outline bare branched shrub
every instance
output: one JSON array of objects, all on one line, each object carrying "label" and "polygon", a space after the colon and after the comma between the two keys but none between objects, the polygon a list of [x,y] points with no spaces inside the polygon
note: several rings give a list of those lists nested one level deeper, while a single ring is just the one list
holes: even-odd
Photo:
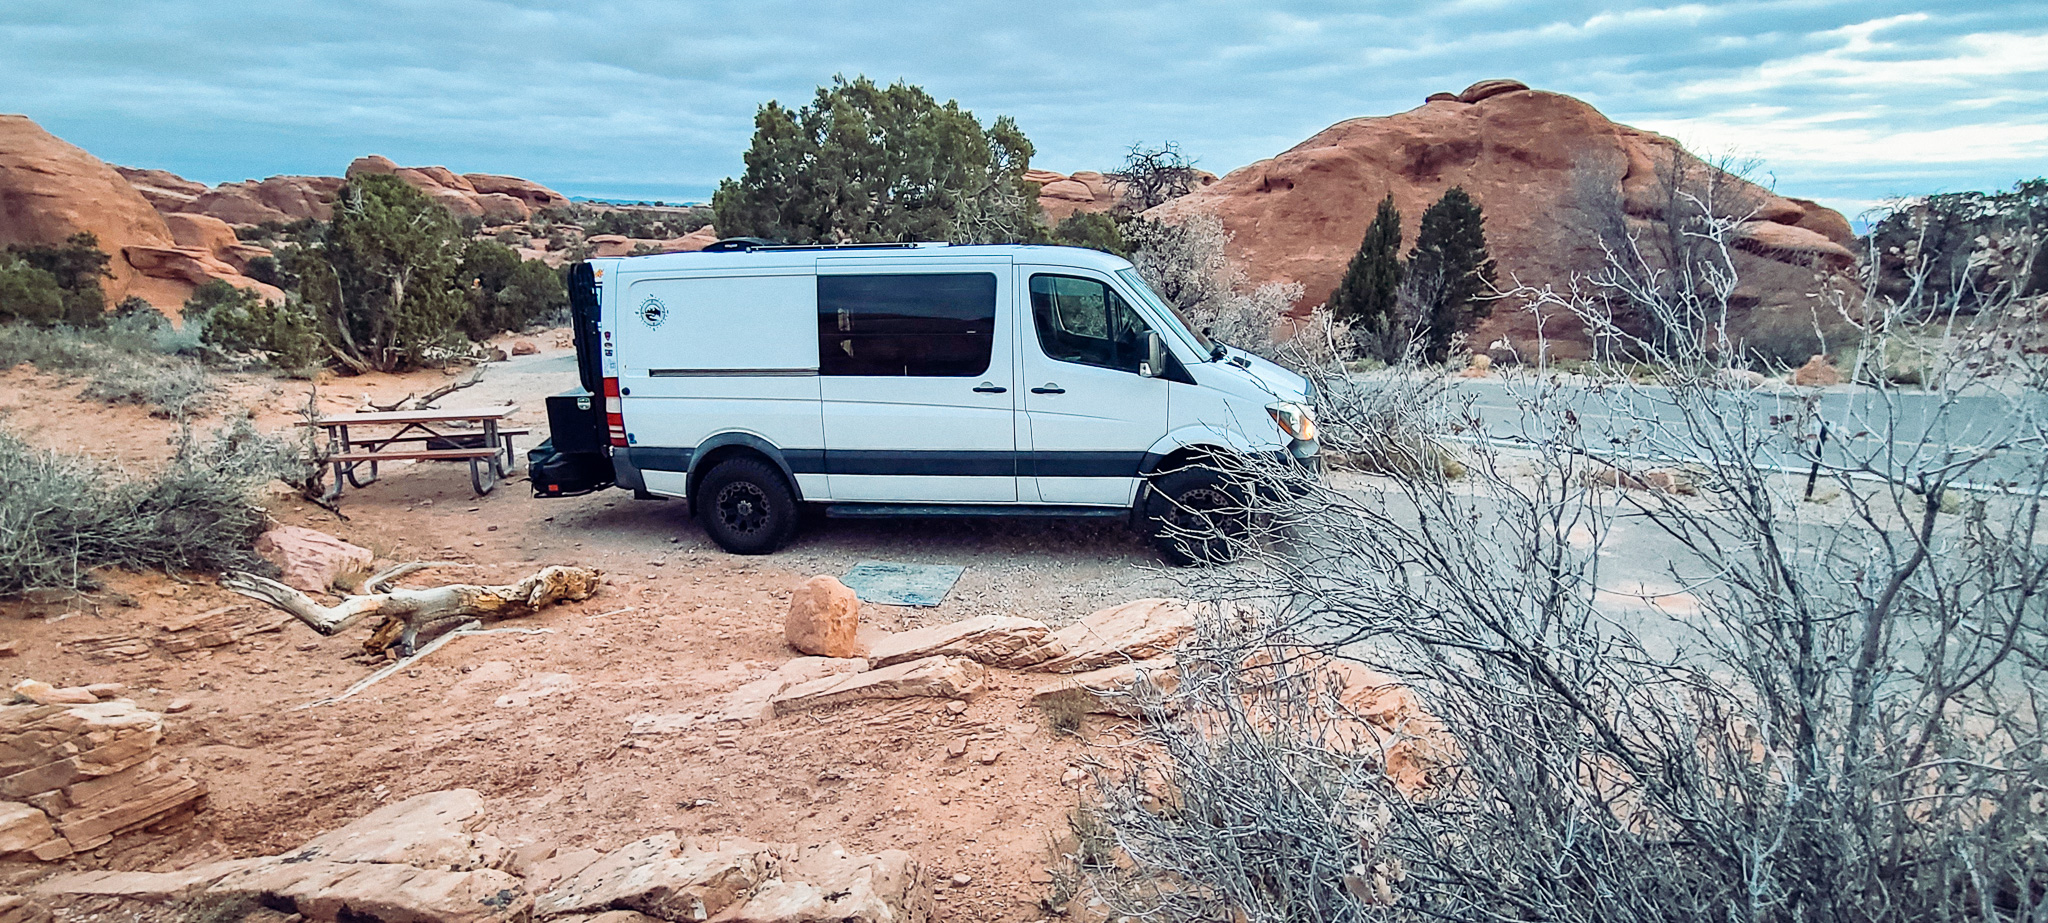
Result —
[{"label": "bare branched shrub", "polygon": [[1132,262],[1149,286],[1184,316],[1190,325],[1216,341],[1298,368],[1332,364],[1349,357],[1353,348],[1347,325],[1319,309],[1307,318],[1297,319],[1289,315],[1302,296],[1304,287],[1294,282],[1251,283],[1247,274],[1225,255],[1230,236],[1215,216],[1203,214],[1171,222],[1140,219],[1129,222],[1123,231]]},{"label": "bare branched shrub", "polygon": [[[1124,863],[1093,883],[1122,914],[1156,920],[2038,920],[2048,916],[2048,758],[2039,721],[2048,651],[2048,562],[2040,522],[2048,481],[2048,362],[2034,342],[2047,301],[2011,301],[1955,333],[1963,348],[1912,394],[1877,377],[1852,397],[1725,389],[1724,317],[1737,280],[1714,266],[1692,267],[1689,286],[1641,286],[1653,261],[1620,251],[1608,272],[1561,290],[1524,288],[1511,296],[1528,310],[1567,311],[1630,352],[1654,359],[1656,387],[1509,378],[1514,414],[1443,416],[1486,436],[1468,451],[1469,478],[1397,477],[1373,485],[1266,481],[1239,565],[1196,572],[1209,597],[1260,601],[1270,617],[1203,633],[1219,656],[1182,652],[1203,666],[1183,673],[1177,721],[1160,714],[1145,726],[1150,752],[1104,795]],[[1428,786],[1398,790],[1369,772],[1341,715],[1326,708],[1262,705],[1242,651],[1273,644],[1313,644],[1401,679],[1456,744]],[[1872,356],[1882,356],[1891,321],[1925,307],[1875,301],[1842,307]],[[1687,464],[1697,495],[1602,486],[1647,480],[1645,466]],[[1710,255],[1727,244],[1732,220],[1694,223],[1687,247]],[[1649,330],[1618,322],[1620,308],[1658,312]],[[1804,502],[1809,469],[1833,502]]]},{"label": "bare branched shrub", "polygon": [[183,429],[172,457],[160,471],[131,477],[112,464],[35,449],[9,433],[0,436],[0,533],[0,596],[38,588],[79,588],[93,585],[92,572],[102,567],[212,571],[263,566],[250,548],[268,519],[254,501],[255,488],[299,464],[296,450],[288,443],[259,433],[247,418],[236,418],[205,436]]},{"label": "bare branched shrub", "polygon": [[1129,214],[1136,214],[1193,191],[1199,184],[1200,175],[1194,166],[1194,162],[1181,151],[1177,142],[1170,141],[1157,148],[1148,148],[1138,142],[1129,148],[1123,167],[1107,176],[1118,184],[1120,192],[1119,210]]}]

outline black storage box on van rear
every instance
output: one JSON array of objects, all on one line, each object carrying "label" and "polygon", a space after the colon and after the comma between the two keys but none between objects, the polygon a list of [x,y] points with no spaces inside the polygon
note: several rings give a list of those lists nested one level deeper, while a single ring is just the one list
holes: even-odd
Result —
[{"label": "black storage box on van rear", "polygon": [[564,454],[591,453],[605,454],[609,443],[606,430],[602,399],[581,388],[576,388],[546,398],[550,438],[557,452]]},{"label": "black storage box on van rear", "polygon": [[601,400],[585,390],[579,388],[547,397],[550,437],[528,453],[528,476],[536,497],[574,496],[613,486],[615,482]]}]

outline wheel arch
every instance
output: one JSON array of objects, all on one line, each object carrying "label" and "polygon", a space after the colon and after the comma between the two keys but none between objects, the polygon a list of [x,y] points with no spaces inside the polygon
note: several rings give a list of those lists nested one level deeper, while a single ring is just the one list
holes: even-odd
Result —
[{"label": "wheel arch", "polygon": [[712,469],[727,459],[750,456],[764,459],[780,472],[789,488],[800,504],[804,501],[802,490],[784,453],[770,442],[756,434],[736,431],[717,434],[701,442],[692,453],[686,476],[685,494],[690,515],[696,516],[700,482]]}]

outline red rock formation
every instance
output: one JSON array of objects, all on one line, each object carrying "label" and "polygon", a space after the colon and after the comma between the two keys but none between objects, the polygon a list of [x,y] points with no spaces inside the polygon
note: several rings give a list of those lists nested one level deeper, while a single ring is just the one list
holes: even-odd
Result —
[{"label": "red rock formation", "polygon": [[[183,248],[157,209],[121,173],[81,149],[49,134],[24,115],[0,115],[0,245],[23,243],[57,243],[80,231],[93,233],[109,256],[111,277],[102,283],[111,304],[131,295],[142,297],[173,315],[197,285],[218,278],[239,286],[277,292],[246,278],[206,248]],[[176,191],[181,187],[152,176],[154,187]]]},{"label": "red rock formation", "polygon": [[470,173],[461,175],[480,194],[505,194],[521,200],[532,208],[550,208],[569,205],[569,198],[537,183],[516,177],[488,174]]},{"label": "red rock formation", "polygon": [[[1049,226],[1054,226],[1074,214],[1107,212],[1117,205],[1122,195],[1122,185],[1116,180],[1098,171],[1080,171],[1070,175],[1035,169],[1026,172],[1024,179],[1040,184],[1039,204]],[[1212,184],[1219,179],[1214,174],[1196,170],[1198,188]]]},{"label": "red rock formation", "polygon": [[[1611,122],[1590,106],[1569,96],[1527,89],[1512,81],[1484,81],[1457,95],[1435,94],[1422,106],[1400,114],[1342,121],[1272,159],[1258,161],[1147,214],[1162,218],[1214,212],[1233,235],[1230,251],[1256,281],[1297,280],[1307,289],[1302,308],[1326,301],[1359,244],[1380,200],[1391,193],[1404,216],[1404,246],[1412,245],[1421,214],[1451,186],[1462,186],[1485,211],[1487,237],[1504,288],[1520,281],[1561,285],[1601,267],[1601,241],[1621,228],[1647,235],[1659,229],[1673,200],[1670,179],[1675,175],[1717,183],[1719,207],[1751,217],[1740,233],[1735,258],[1742,283],[1734,299],[1745,311],[1735,327],[1771,314],[1787,317],[1833,316],[1824,292],[1854,293],[1855,282],[1838,273],[1853,262],[1854,238],[1841,215],[1807,201],[1787,199],[1717,171],[1664,137]],[[1472,336],[1480,344],[1504,337],[1525,354],[1532,354],[1539,320],[1504,303]],[[1584,331],[1570,318],[1548,317],[1539,322],[1557,357],[1584,355]]]},{"label": "red rock formation", "polygon": [[181,210],[209,189],[205,184],[186,179],[168,171],[115,166],[114,169],[160,212],[173,212]]}]

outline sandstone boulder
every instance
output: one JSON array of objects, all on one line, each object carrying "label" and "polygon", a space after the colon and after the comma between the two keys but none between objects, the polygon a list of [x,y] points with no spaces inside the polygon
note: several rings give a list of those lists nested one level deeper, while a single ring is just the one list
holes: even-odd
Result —
[{"label": "sandstone boulder", "polygon": [[[120,834],[190,812],[205,793],[204,784],[187,776],[181,766],[158,753],[163,731],[162,715],[138,708],[132,701],[117,700],[67,706],[29,704],[0,706],[0,800],[28,805],[44,814],[55,836],[20,850],[45,861],[98,847]],[[27,821],[17,817],[10,829],[26,837]]]},{"label": "sandstone boulder", "polygon": [[0,801],[0,856],[25,852],[50,841],[56,836],[45,812],[28,804]]},{"label": "sandstone boulder", "polygon": [[1454,97],[1460,102],[1471,104],[1506,93],[1530,89],[1525,83],[1511,79],[1492,79],[1476,82]]},{"label": "sandstone boulder", "polygon": [[283,573],[280,581],[307,593],[324,593],[329,591],[335,579],[348,572],[368,570],[374,558],[374,552],[319,531],[295,526],[280,526],[259,535],[254,551],[278,566]]},{"label": "sandstone boulder", "polygon": [[531,217],[532,209],[524,200],[508,195],[495,193],[471,195],[471,199],[476,203],[484,220],[490,222],[522,222]]},{"label": "sandstone boulder", "polygon": [[[1213,213],[1232,235],[1227,251],[1256,282],[1293,281],[1306,287],[1300,311],[1324,302],[1341,277],[1380,201],[1391,194],[1404,218],[1404,249],[1412,244],[1420,216],[1452,186],[1462,187],[1485,211],[1487,243],[1501,279],[1561,286],[1603,268],[1603,241],[1624,233],[1655,234],[1683,190],[1702,183],[1716,184],[1717,208],[1734,216],[1751,214],[1847,248],[1855,241],[1841,215],[1714,171],[1668,138],[1616,124],[1576,98],[1488,80],[1469,89],[1460,103],[1437,101],[1394,115],[1344,120],[1268,160],[1257,161],[1146,214],[1165,221]],[[1837,271],[1841,255],[1810,238],[1758,227],[1733,255],[1740,280],[1730,334],[1746,339],[1757,325],[1833,317],[1832,298],[1857,302],[1856,281]],[[1586,358],[1591,347],[1581,324],[1561,310],[1539,315],[1502,304],[1470,336],[1475,344],[1505,340],[1527,356],[1544,340],[1553,358]]]},{"label": "sandstone boulder", "polygon": [[0,923],[47,923],[54,918],[53,913],[42,904],[19,894],[0,894]]},{"label": "sandstone boulder", "polygon": [[1194,625],[1185,600],[1149,598],[1098,611],[1053,634],[1052,639],[1065,652],[1037,665],[1035,669],[1060,673],[1082,672],[1134,661],[1147,660],[1169,653],[1193,632]]},{"label": "sandstone boulder", "polygon": [[674,247],[672,252],[688,252],[701,250],[716,242],[720,238],[714,226],[707,224],[683,236],[666,242]]},{"label": "sandstone boulder", "polygon": [[500,194],[519,199],[531,209],[557,208],[569,205],[570,201],[567,197],[541,184],[517,177],[490,174],[469,173],[461,175],[478,194]]},{"label": "sandstone boulder", "polygon": [[332,203],[344,181],[341,177],[306,176],[274,176],[259,180],[251,180],[222,184],[201,194],[181,211],[208,215],[236,225],[271,223],[289,223],[308,219],[326,221],[332,218]]},{"label": "sandstone boulder", "polygon": [[111,304],[126,296],[144,272],[121,257],[130,246],[169,248],[176,242],[154,207],[118,172],[85,151],[46,132],[24,115],[0,115],[0,244],[56,244],[79,232],[92,232],[102,250],[113,256],[109,267],[112,277],[102,281]]},{"label": "sandstone boulder", "polygon": [[1030,667],[1065,652],[1052,639],[1052,631],[1039,621],[1020,617],[989,615],[887,635],[871,645],[867,655],[874,665],[880,667],[939,655],[965,657],[984,664],[1013,668]]},{"label": "sandstone boulder", "polygon": [[96,703],[100,697],[84,687],[55,687],[49,683],[33,679],[23,679],[11,689],[15,701],[44,705],[71,705]]},{"label": "sandstone boulder", "polygon": [[201,195],[208,191],[206,184],[186,179],[168,171],[155,169],[143,169],[115,166],[115,170],[161,213],[178,212],[189,206]]},{"label": "sandstone boulder", "polygon": [[1851,269],[1856,264],[1856,255],[1846,247],[1813,230],[1789,224],[1766,221],[1747,221],[1736,227],[1735,244],[1741,249],[1785,262],[1807,260],[1817,269],[1839,272]]},{"label": "sandstone boulder", "polygon": [[1792,372],[1791,381],[1793,385],[1805,387],[1826,387],[1840,384],[1844,381],[1839,370],[1828,357],[1821,355],[1813,355],[1806,363]]},{"label": "sandstone boulder", "polygon": [[511,345],[510,354],[516,356],[536,355],[539,351],[538,345],[530,340],[517,340]]},{"label": "sandstone boulder", "polygon": [[968,698],[982,689],[986,681],[986,668],[965,658],[935,656],[868,671],[826,677],[789,688],[772,699],[774,711],[779,715],[862,700],[922,697]]},{"label": "sandstone boulder", "polygon": [[36,891],[59,902],[81,898],[115,898],[159,904],[186,899],[214,885],[227,875],[271,864],[277,861],[269,856],[209,863],[170,872],[116,871],[87,871],[58,875],[37,884]]},{"label": "sandstone boulder", "polygon": [[784,627],[785,639],[791,647],[805,654],[830,657],[858,657],[865,653],[858,637],[860,602],[856,593],[830,575],[819,575],[808,580],[793,592]]}]

